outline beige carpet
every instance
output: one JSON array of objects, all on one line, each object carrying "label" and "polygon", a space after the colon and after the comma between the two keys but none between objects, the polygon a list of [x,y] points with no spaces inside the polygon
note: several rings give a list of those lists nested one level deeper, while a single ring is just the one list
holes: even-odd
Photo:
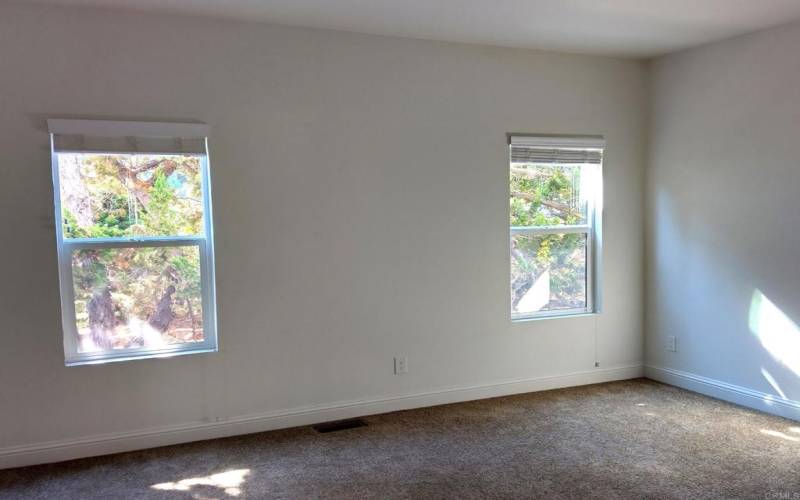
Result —
[{"label": "beige carpet", "polygon": [[769,416],[665,385],[641,379],[492,399],[368,417],[369,426],[320,435],[307,427],[162,448],[58,464],[0,471],[0,495],[3,499],[252,498],[411,498],[415,499],[524,498],[678,498],[682,499],[719,498],[800,499],[800,423]]}]

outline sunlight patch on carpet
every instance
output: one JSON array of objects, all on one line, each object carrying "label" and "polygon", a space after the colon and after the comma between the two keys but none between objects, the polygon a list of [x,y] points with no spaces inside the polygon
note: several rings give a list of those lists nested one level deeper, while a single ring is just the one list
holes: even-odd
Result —
[{"label": "sunlight patch on carpet", "polygon": [[151,486],[152,489],[168,491],[189,491],[196,486],[211,486],[223,490],[225,494],[232,497],[238,497],[241,493],[241,486],[250,471],[249,469],[235,469],[207,476],[190,478],[185,479],[175,482],[169,482],[156,484]]}]

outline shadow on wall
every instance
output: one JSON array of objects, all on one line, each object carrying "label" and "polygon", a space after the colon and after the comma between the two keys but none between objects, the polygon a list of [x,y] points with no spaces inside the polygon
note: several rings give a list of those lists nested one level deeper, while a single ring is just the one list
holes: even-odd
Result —
[{"label": "shadow on wall", "polygon": [[[758,340],[765,351],[778,363],[790,371],[796,377],[800,377],[800,329],[797,324],[760,291],[756,289],[752,296],[749,313],[749,329]],[[760,373],[782,399],[789,399],[774,376],[763,365]],[[766,403],[770,403],[770,398],[765,398]]]}]

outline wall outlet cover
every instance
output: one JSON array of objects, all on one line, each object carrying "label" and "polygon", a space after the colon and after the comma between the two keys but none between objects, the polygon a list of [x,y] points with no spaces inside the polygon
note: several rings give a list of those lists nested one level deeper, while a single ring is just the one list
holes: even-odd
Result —
[{"label": "wall outlet cover", "polygon": [[403,356],[395,356],[394,361],[394,371],[396,375],[408,373],[408,361],[407,357]]},{"label": "wall outlet cover", "polygon": [[676,336],[669,336],[667,339],[667,345],[666,350],[670,352],[677,352],[677,340]]}]

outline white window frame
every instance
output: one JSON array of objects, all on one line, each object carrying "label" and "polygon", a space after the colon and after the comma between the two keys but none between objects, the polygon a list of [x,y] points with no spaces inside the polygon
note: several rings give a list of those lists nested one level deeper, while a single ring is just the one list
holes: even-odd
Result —
[{"label": "white window frame", "polygon": [[[515,322],[542,319],[566,317],[599,313],[601,304],[601,282],[603,167],[605,148],[605,141],[602,136],[569,136],[508,133],[508,157],[506,165],[509,182],[512,162],[512,149],[514,145],[551,149],[600,149],[602,157],[600,164],[589,165],[593,170],[592,191],[587,198],[587,223],[580,225],[532,226],[509,226],[508,242],[509,246],[508,254],[511,259],[512,237],[517,234],[538,235],[565,234],[584,234],[586,238],[586,307],[520,313],[513,310],[513,304],[509,300],[510,321]],[[511,279],[511,263],[509,259],[509,284]],[[511,217],[509,212],[506,221]]]},{"label": "white window frame", "polygon": [[[207,136],[208,127],[204,124],[188,123],[133,122],[114,122],[95,120],[48,120],[50,128],[52,174],[54,194],[54,206],[58,261],[65,365],[70,366],[172,356],[186,354],[214,352],[218,350],[217,331],[212,208]],[[59,133],[109,135],[123,137],[129,136],[162,137],[202,137],[205,147],[205,154],[187,153],[199,157],[200,161],[203,202],[203,234],[194,236],[94,238],[64,238],[58,155],[55,146],[54,136]],[[200,259],[201,289],[204,341],[183,343],[161,348],[136,348],[101,350],[84,353],[78,351],[78,336],[75,310],[72,259],[72,254],[75,250],[101,248],[136,248],[166,246],[197,246]],[[78,151],[69,150],[69,154],[143,154],[168,155],[181,153],[172,153],[133,151]]]}]

